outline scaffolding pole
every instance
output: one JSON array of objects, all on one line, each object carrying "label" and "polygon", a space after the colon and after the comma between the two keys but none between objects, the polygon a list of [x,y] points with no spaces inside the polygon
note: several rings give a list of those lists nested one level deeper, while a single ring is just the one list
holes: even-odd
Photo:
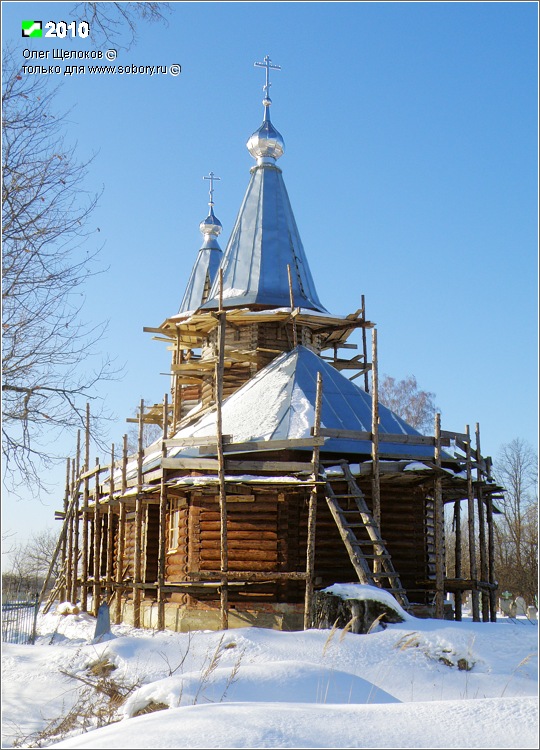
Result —
[{"label": "scaffolding pole", "polygon": [[142,495],[143,473],[142,469],[144,453],[143,447],[144,413],[144,400],[141,399],[139,411],[138,449],[137,462],[137,485],[135,517],[134,579],[133,606],[133,621],[136,628],[141,627],[141,606],[142,588],[141,590],[142,576],[141,564],[142,556]]},{"label": "scaffolding pole", "polygon": [[467,484],[468,506],[468,532],[469,554],[470,577],[473,582],[473,588],[471,592],[471,597],[473,621],[480,622],[478,590],[476,589],[477,573],[475,530],[475,520],[474,493],[472,477],[471,450],[471,438],[469,425],[466,425],[466,464]]},{"label": "scaffolding pole", "polygon": [[[227,508],[226,499],[224,461],[222,422],[222,408],[223,386],[225,344],[226,314],[223,309],[223,271],[219,269],[219,300],[216,365],[215,370],[216,418],[219,492],[221,553],[220,564],[220,570],[223,575],[228,572]],[[226,577],[222,575],[220,590],[220,613],[221,629],[228,629],[228,582]]]},{"label": "scaffolding pole", "polygon": [[[312,456],[312,468],[313,484],[310,494],[309,502],[306,559],[306,582],[304,616],[304,630],[310,629],[313,618],[313,605],[315,562],[316,528],[317,512],[317,485],[319,474],[320,447],[315,444]],[[322,396],[322,376],[319,370],[317,377],[315,411],[313,434],[315,438],[320,436]]]},{"label": "scaffolding pole", "polygon": [[441,416],[438,412],[435,416],[435,463],[438,470],[434,482],[434,506],[435,538],[435,577],[436,581],[435,592],[435,618],[444,620],[444,510],[442,493],[441,460]]},{"label": "scaffolding pole", "polygon": [[[165,599],[166,595],[163,589],[165,582],[166,560],[166,530],[167,502],[166,469],[162,467],[161,475],[160,488],[159,521],[159,542],[158,565],[158,616],[157,627],[159,631],[165,629]],[[163,436],[161,450],[162,458],[166,458],[167,452],[166,441],[168,436],[167,432],[168,410],[168,397],[165,393],[163,401]]]}]

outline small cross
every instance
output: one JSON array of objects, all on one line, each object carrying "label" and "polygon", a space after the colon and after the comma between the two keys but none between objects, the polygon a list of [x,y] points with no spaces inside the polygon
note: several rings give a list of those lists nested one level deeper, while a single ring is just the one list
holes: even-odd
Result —
[{"label": "small cross", "polygon": [[272,69],[281,70],[281,66],[272,64],[270,57],[266,55],[263,62],[255,62],[254,65],[256,67],[264,67],[266,70],[266,81],[263,87],[263,91],[265,92],[265,100],[271,102],[269,94],[269,89],[271,85],[269,78],[269,70]]},{"label": "small cross", "polygon": [[213,185],[214,181],[218,181],[222,178],[216,177],[212,171],[211,171],[208,176],[203,176],[203,179],[208,180],[210,181],[210,185],[209,196],[210,197],[209,206],[213,207],[214,204],[213,199],[214,188]]}]

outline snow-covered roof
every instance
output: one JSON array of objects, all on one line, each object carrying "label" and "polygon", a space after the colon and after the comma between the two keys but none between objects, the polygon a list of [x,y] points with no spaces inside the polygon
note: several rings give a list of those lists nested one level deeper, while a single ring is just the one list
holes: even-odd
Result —
[{"label": "snow-covered roof", "polygon": [[[223,434],[230,435],[233,443],[310,437],[314,423],[317,373],[322,375],[321,427],[327,428],[371,432],[372,397],[306,347],[298,346],[294,350],[280,355],[222,403]],[[433,456],[433,446],[390,443],[384,443],[384,434],[420,435],[420,433],[383,405],[379,404],[380,427],[380,452],[391,451],[396,455],[413,453],[419,457]],[[327,452],[371,454],[371,442],[329,437],[321,450]],[[175,437],[216,436],[216,414],[214,410],[205,414],[195,423],[178,431]],[[177,455],[197,455],[198,448],[178,448]]]}]

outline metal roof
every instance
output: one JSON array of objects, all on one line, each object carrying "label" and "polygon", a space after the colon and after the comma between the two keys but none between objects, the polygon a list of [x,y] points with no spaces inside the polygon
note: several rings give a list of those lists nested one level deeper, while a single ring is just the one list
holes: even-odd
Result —
[{"label": "metal roof", "polygon": [[[321,372],[323,380],[321,426],[327,428],[371,432],[372,397],[310,350],[299,345],[294,350],[280,355],[237,391],[225,400],[222,407],[223,434],[232,435],[232,442],[241,442],[310,437],[314,421],[317,373]],[[422,457],[433,457],[432,446],[384,443],[384,433],[420,435],[420,433],[383,405],[379,403],[379,451],[391,451],[397,457],[400,453]],[[370,454],[372,442],[329,438],[321,448],[321,452]],[[206,414],[196,423],[179,431],[175,437],[212,436],[216,434],[216,415],[213,411]],[[196,455],[198,449],[187,448],[178,450],[178,455]]]},{"label": "metal roof", "polygon": [[199,251],[195,262],[179,309],[178,313],[192,312],[200,308],[207,298],[209,290],[216,276],[223,254],[216,239],[212,237],[212,240],[207,240]]},{"label": "metal roof", "polygon": [[[251,169],[252,175],[221,264],[223,271],[223,307],[258,305],[281,307],[290,305],[290,298],[287,265],[291,271],[294,306],[326,312],[318,297],[284,182],[281,171],[275,164],[261,163]],[[215,309],[218,305],[219,281],[216,277],[204,309]]]}]

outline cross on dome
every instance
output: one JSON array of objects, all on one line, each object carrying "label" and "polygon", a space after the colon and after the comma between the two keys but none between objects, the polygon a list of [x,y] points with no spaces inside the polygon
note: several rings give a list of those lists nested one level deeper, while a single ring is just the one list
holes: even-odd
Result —
[{"label": "cross on dome", "polygon": [[203,180],[210,180],[209,199],[209,204],[208,204],[211,208],[214,206],[213,197],[214,189],[213,185],[214,181],[218,181],[222,178],[217,177],[211,170],[208,176],[203,176]]},{"label": "cross on dome", "polygon": [[269,95],[269,91],[271,84],[269,78],[269,73],[270,69],[281,70],[281,66],[277,65],[271,63],[270,56],[266,55],[263,62],[255,62],[254,65],[256,67],[261,67],[265,68],[266,74],[266,81],[263,87],[263,91],[265,92],[265,98],[263,101],[263,105],[268,106],[272,103]]}]

